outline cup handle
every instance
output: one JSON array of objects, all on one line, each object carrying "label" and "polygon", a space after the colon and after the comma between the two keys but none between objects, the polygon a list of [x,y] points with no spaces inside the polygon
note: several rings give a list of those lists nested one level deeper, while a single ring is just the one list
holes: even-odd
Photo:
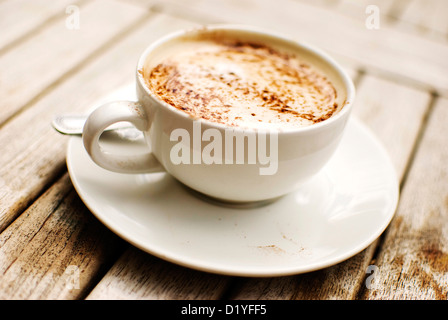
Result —
[{"label": "cup handle", "polygon": [[93,111],[88,117],[83,129],[82,137],[84,146],[91,158],[95,163],[103,168],[114,172],[125,173],[142,173],[161,172],[165,171],[163,167],[153,154],[149,152],[143,154],[131,155],[124,155],[114,154],[104,151],[99,144],[99,139],[103,131],[109,126],[117,122],[124,121],[132,123],[138,130],[145,131],[150,127],[146,116],[146,112],[142,105],[137,102],[129,101],[117,101],[105,104]]}]

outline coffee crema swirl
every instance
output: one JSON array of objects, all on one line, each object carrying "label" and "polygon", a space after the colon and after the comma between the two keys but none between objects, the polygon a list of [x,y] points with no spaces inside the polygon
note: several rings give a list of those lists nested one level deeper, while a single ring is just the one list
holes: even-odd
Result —
[{"label": "coffee crema swirl", "polygon": [[246,127],[291,128],[307,126],[326,120],[339,110],[336,101],[337,94],[333,85],[324,75],[295,55],[284,53],[264,45],[254,43],[240,42],[197,41],[197,45],[168,57],[149,71],[140,72],[146,74],[145,81],[147,86],[158,98],[194,117],[232,126]]}]

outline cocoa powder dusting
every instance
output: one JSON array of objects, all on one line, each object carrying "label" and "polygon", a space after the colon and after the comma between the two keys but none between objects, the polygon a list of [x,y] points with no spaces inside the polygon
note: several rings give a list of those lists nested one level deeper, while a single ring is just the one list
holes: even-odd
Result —
[{"label": "cocoa powder dusting", "polygon": [[195,49],[175,54],[153,68],[145,78],[148,88],[162,100],[171,105],[190,114],[191,116],[233,126],[248,126],[262,123],[282,127],[295,127],[309,125],[323,121],[331,117],[338,109],[336,90],[326,77],[293,55],[281,52],[261,44],[242,42],[217,42],[205,41]]}]

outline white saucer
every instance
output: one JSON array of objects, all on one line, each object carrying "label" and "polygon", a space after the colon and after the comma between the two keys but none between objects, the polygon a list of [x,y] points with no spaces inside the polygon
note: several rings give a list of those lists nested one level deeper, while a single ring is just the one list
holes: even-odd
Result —
[{"label": "white saucer", "polygon": [[[221,274],[243,276],[280,276],[303,273],[327,267],[345,260],[361,251],[374,241],[386,228],[394,214],[398,200],[398,182],[394,168],[386,152],[371,132],[358,120],[352,118],[339,148],[333,158],[317,176],[295,192],[265,206],[249,208],[234,208],[222,206],[198,197],[166,173],[132,175],[113,173],[100,168],[91,161],[84,148],[80,137],[72,137],[69,142],[67,157],[68,170],[74,185],[81,198],[94,215],[111,230],[138,248],[168,261],[199,270]],[[138,139],[131,143],[124,143],[111,134],[101,143],[108,149],[136,152],[145,148],[143,141]]]}]

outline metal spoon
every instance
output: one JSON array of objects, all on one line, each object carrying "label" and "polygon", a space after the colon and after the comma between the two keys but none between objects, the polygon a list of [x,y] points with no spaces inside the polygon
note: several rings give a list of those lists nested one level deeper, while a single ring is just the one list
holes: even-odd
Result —
[{"label": "metal spoon", "polygon": [[[68,135],[82,135],[84,125],[88,116],[76,115],[56,115],[52,121],[52,125],[54,129],[60,133]],[[123,122],[118,123],[114,124],[105,129],[105,131],[115,131],[122,138],[134,140],[141,137],[142,133],[129,123]]]}]

